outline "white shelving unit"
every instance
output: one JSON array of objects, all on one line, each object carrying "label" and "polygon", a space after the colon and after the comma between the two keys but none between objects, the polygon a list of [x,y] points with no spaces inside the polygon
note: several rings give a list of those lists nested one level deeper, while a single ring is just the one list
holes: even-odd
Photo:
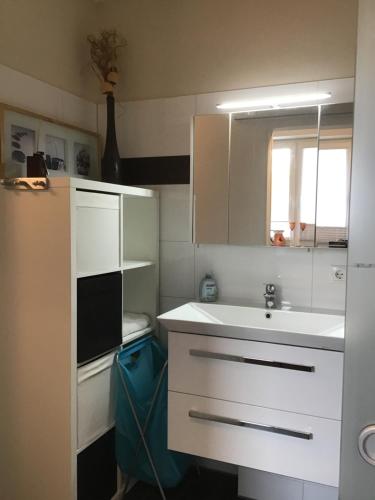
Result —
[{"label": "white shelving unit", "polygon": [[126,271],[129,270],[138,268],[142,268],[154,265],[154,262],[150,261],[134,260],[124,260],[122,264],[122,270]]},{"label": "white shelving unit", "polygon": [[150,318],[150,324],[124,337],[123,342],[128,343],[155,330],[158,307],[158,194],[150,190],[71,178],[51,178],[49,189],[35,191],[0,188],[0,206],[3,215],[1,219],[0,273],[2,284],[0,295],[0,312],[2,319],[0,343],[2,379],[8,381],[2,412],[5,424],[0,435],[2,448],[13,452],[7,455],[1,488],[4,498],[28,498],[31,492],[39,500],[80,500],[77,467],[81,454],[100,441],[113,426],[110,372],[115,351],[102,353],[98,358],[81,366],[77,366],[77,284],[79,279],[117,272],[121,273],[123,312],[145,314]]}]

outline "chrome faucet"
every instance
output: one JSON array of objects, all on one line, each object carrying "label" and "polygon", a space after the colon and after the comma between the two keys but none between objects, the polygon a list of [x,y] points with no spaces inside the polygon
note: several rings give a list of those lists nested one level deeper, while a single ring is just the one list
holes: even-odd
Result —
[{"label": "chrome faucet", "polygon": [[265,301],[265,305],[266,309],[275,309],[276,307],[276,287],[274,284],[270,283],[266,283],[265,287],[266,286],[264,295]]}]

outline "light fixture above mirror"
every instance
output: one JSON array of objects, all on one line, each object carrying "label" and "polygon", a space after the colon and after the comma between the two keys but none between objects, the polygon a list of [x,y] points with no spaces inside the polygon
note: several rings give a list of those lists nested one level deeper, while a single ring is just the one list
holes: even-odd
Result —
[{"label": "light fixture above mirror", "polygon": [[257,99],[233,101],[224,102],[216,106],[218,109],[230,111],[259,111],[273,109],[277,109],[319,104],[323,101],[325,102],[333,96],[330,92],[320,92],[318,93],[308,93],[287,95],[271,96],[265,98]]}]

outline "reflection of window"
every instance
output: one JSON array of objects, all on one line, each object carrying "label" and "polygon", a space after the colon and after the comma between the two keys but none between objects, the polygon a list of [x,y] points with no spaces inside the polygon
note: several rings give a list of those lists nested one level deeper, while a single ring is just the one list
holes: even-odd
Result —
[{"label": "reflection of window", "polygon": [[298,137],[290,138],[290,133],[287,139],[274,136],[272,142],[271,177],[271,218],[270,223],[271,235],[280,229],[287,240],[293,240],[293,244],[297,244],[303,231],[303,240],[313,241],[315,215],[317,148],[317,139],[307,137]]},{"label": "reflection of window", "polygon": [[320,141],[319,156],[318,191],[317,194],[317,219],[316,223],[317,227],[317,243],[322,244],[327,243],[332,240],[347,239],[348,213],[348,204],[350,181],[351,147],[351,139],[330,139]]},{"label": "reflection of window", "polygon": [[318,151],[316,138],[301,135],[293,137],[293,131],[284,132],[282,137],[279,132],[274,134],[271,144],[271,185],[270,224],[271,236],[276,231],[283,231],[284,236],[292,244],[312,244],[314,240],[316,218],[316,243],[325,244],[332,240],[345,239],[347,235],[348,202],[351,154],[351,138],[332,138],[331,132],[329,137],[321,138],[319,146],[319,170],[317,176]]}]

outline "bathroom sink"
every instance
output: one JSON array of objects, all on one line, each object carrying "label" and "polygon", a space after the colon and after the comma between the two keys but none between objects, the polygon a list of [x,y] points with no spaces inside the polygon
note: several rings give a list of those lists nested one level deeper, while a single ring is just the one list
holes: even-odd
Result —
[{"label": "bathroom sink", "polygon": [[191,302],[159,316],[159,321],[170,331],[219,336],[300,346],[340,351],[344,351],[344,316],[309,312],[289,311],[217,304],[197,303]]}]

